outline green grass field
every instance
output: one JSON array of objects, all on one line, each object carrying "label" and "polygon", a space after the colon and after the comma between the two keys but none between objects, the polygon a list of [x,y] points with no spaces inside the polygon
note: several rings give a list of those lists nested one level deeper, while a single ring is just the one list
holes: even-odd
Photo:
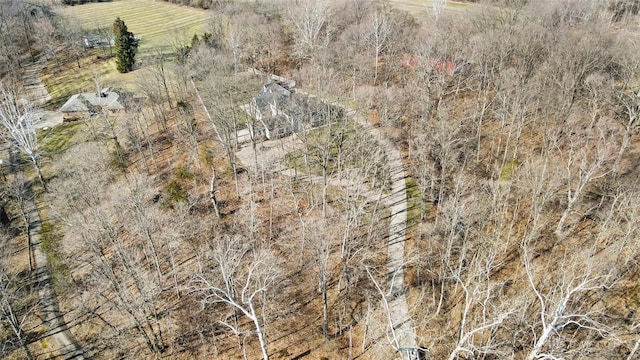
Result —
[{"label": "green grass field", "polygon": [[144,0],[117,0],[111,2],[93,3],[75,6],[62,7],[59,11],[61,15],[77,19],[87,31],[96,29],[100,27],[111,27],[115,19],[119,17],[125,22],[129,30],[142,39],[139,50],[140,56],[170,48],[171,44],[178,43],[188,43],[195,33],[202,33],[208,18],[207,11],[170,4],[162,1]]},{"label": "green grass field", "polygon": [[[145,67],[145,57],[163,52],[172,52],[172,45],[187,45],[195,33],[200,34],[204,32],[209,17],[206,11],[153,0],[117,0],[115,1],[62,7],[57,10],[60,15],[79,21],[87,34],[98,28],[111,27],[114,21],[118,17],[125,21],[129,30],[141,39],[137,60],[140,67]],[[41,78],[53,98],[48,106],[53,110],[58,109],[72,94],[94,88],[94,73],[99,74],[100,81],[106,86],[117,86],[130,91],[134,90],[137,77],[141,72],[137,70],[126,74],[117,73],[114,59],[108,59],[109,49],[91,49],[82,54],[81,65],[79,69],[69,54],[60,53],[63,65],[59,67],[51,60],[41,74]]]}]

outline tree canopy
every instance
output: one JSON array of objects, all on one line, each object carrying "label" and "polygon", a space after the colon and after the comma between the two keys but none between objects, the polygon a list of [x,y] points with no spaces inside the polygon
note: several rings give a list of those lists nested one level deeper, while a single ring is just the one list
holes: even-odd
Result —
[{"label": "tree canopy", "polygon": [[133,70],[133,67],[135,63],[135,57],[137,50],[138,42],[135,38],[134,34],[129,31],[125,23],[119,17],[114,21],[113,28],[113,32],[115,40],[115,49],[117,70],[122,73],[126,73]]}]

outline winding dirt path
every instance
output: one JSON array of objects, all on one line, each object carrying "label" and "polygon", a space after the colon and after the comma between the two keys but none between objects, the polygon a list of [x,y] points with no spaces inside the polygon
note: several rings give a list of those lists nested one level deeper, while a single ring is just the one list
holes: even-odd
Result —
[{"label": "winding dirt path", "polygon": [[[58,306],[57,295],[53,287],[52,280],[47,257],[41,246],[41,221],[34,195],[30,193],[26,200],[26,208],[29,225],[27,231],[32,247],[35,264],[35,274],[39,289],[40,307],[43,324],[46,329],[46,335],[41,339],[49,345],[53,344],[53,347],[44,349],[46,358],[51,359],[85,359],[84,351],[71,334]],[[38,61],[27,66],[23,75],[23,83],[26,93],[27,100],[36,107],[40,107],[52,98],[40,78],[40,73],[46,64],[46,59],[42,56]],[[61,114],[37,108],[36,113],[40,121],[35,124],[36,128],[50,127],[63,123]]]},{"label": "winding dirt path", "polygon": [[27,100],[34,105],[41,106],[52,98],[46,88],[40,79],[40,73],[46,64],[46,58],[40,57],[37,61],[26,66],[23,75],[23,85],[27,96]]},{"label": "winding dirt path", "polygon": [[35,275],[39,290],[41,316],[43,323],[46,328],[46,335],[41,339],[50,344],[54,344],[52,348],[47,347],[45,354],[47,359],[85,359],[84,351],[78,344],[71,334],[63,317],[59,309],[57,300],[57,296],[53,287],[51,275],[46,256],[42,248],[41,239],[41,221],[33,194],[27,197],[26,204],[27,217],[29,222],[28,230],[28,235],[32,245],[32,249],[35,261]]}]

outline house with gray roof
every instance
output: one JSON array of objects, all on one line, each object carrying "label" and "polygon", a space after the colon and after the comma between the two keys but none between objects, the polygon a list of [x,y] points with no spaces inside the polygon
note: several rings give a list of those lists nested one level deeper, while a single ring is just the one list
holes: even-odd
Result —
[{"label": "house with gray roof", "polygon": [[113,116],[121,112],[125,109],[121,102],[120,95],[107,87],[98,93],[94,92],[76,94],[70,97],[64,105],[60,109],[64,121],[97,115],[106,113],[106,115]]},{"label": "house with gray roof", "polygon": [[254,120],[248,124],[249,138],[260,139],[275,139],[287,136],[307,129],[325,125],[340,120],[343,116],[343,109],[329,104],[316,97],[297,93],[291,84],[283,81],[270,80],[263,87],[258,95],[248,104],[242,106],[243,110]]}]

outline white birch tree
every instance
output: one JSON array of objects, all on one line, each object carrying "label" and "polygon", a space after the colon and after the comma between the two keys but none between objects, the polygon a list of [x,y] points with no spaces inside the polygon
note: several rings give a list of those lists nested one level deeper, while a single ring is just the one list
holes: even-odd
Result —
[{"label": "white birch tree", "polygon": [[305,1],[295,12],[291,14],[291,21],[295,30],[294,41],[294,55],[301,59],[312,59],[318,51],[326,47],[329,43],[331,35],[331,28],[330,23],[333,14],[332,9],[328,1]]},{"label": "white birch tree", "polygon": [[370,23],[370,41],[374,50],[374,55],[375,59],[374,66],[374,85],[376,85],[379,71],[379,58],[380,56],[388,46],[388,39],[392,30],[392,25],[391,20],[387,14],[376,9],[371,16]]},{"label": "white birch tree", "polygon": [[[279,276],[279,269],[277,260],[268,248],[252,248],[242,239],[225,237],[215,242],[209,252],[211,263],[212,271],[204,271],[195,277],[191,288],[193,292],[201,294],[203,304],[224,304],[230,307],[234,313],[238,313],[249,319],[253,325],[253,329],[258,339],[263,360],[269,360],[266,338],[263,329],[263,322],[264,316],[260,306],[266,297]],[[236,334],[242,333],[237,323],[223,319],[218,321]]]},{"label": "white birch tree", "polygon": [[[535,327],[535,338],[525,360],[544,359],[560,359],[560,355],[553,355],[554,349],[548,347],[554,337],[562,337],[563,329],[568,328],[577,329],[571,331],[592,331],[603,337],[608,336],[612,330],[598,319],[604,314],[596,309],[584,308],[582,300],[591,293],[612,288],[615,281],[611,273],[597,269],[587,264],[596,261],[587,254],[587,259],[581,257],[585,255],[567,254],[558,265],[561,270],[560,277],[541,279],[543,272],[534,270],[533,257],[526,241],[523,245],[523,261],[530,288],[538,302],[538,320]],[[583,258],[577,261],[569,257]]]},{"label": "white birch tree", "polygon": [[20,104],[13,91],[0,84],[0,126],[2,137],[10,143],[13,148],[27,155],[37,172],[38,179],[46,192],[46,187],[42,173],[39,158],[40,158],[39,147],[35,126],[36,115],[31,104],[29,103]]}]

